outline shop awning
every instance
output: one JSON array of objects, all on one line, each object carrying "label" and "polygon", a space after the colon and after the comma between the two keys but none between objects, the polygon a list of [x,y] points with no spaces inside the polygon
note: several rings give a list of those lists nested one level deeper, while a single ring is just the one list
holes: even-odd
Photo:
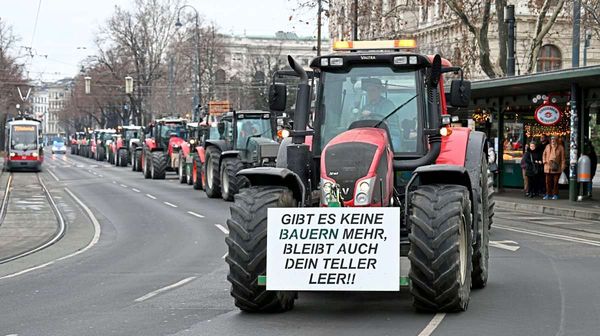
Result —
[{"label": "shop awning", "polygon": [[600,88],[600,66],[587,66],[589,67],[572,68],[553,71],[543,72],[527,75],[490,79],[472,82],[472,99],[489,98],[503,96],[513,96],[570,90],[571,84],[576,83],[582,88]]}]

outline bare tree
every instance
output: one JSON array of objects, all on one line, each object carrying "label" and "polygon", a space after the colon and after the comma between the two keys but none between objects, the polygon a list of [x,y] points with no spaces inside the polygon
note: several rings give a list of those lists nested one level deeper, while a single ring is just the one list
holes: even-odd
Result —
[{"label": "bare tree", "polygon": [[[558,2],[551,0],[544,0],[538,14],[532,40],[527,52],[526,72],[529,73],[533,72],[535,68],[540,48],[542,45],[544,37],[546,36],[556,21],[565,4],[565,0],[558,0]],[[554,7],[553,11],[549,18],[546,17],[551,8],[551,6]],[[552,6],[554,2],[556,5]]]},{"label": "bare tree", "polygon": [[97,39],[100,56],[100,61],[108,66],[112,67],[107,51],[111,49],[119,49],[127,56],[131,64],[131,73],[135,83],[134,93],[130,97],[133,115],[138,123],[145,123],[152,115],[152,107],[145,103],[152,95],[152,89],[154,81],[164,76],[164,67],[165,53],[173,35],[176,12],[181,0],[135,0],[133,11],[116,6],[114,14],[101,29]]}]

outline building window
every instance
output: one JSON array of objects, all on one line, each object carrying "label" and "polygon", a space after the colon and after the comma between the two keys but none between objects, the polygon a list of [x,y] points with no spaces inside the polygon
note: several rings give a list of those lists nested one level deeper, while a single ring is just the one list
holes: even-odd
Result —
[{"label": "building window", "polygon": [[543,45],[538,53],[537,66],[537,70],[538,72],[554,70],[561,69],[562,65],[562,58],[560,50],[556,46],[552,45]]}]

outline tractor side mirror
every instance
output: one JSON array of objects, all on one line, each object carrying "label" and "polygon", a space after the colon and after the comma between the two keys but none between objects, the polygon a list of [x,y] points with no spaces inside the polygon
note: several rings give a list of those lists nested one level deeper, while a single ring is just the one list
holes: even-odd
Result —
[{"label": "tractor side mirror", "polygon": [[442,71],[441,56],[438,54],[436,54],[433,59],[431,68],[429,74],[429,80],[428,78],[429,85],[432,89],[438,85]]},{"label": "tractor side mirror", "polygon": [[452,80],[451,85],[449,100],[449,105],[456,107],[468,107],[470,102],[471,94],[471,82],[466,80]]},{"label": "tractor side mirror", "polygon": [[269,92],[269,110],[277,112],[281,112],[285,111],[287,102],[287,86],[283,83],[274,83],[270,85]]}]

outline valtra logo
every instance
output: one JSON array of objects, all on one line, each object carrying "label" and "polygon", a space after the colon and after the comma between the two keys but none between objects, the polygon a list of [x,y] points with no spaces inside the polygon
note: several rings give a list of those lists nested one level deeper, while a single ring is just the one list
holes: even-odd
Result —
[{"label": "valtra logo", "polygon": [[556,105],[552,104],[543,104],[536,109],[534,115],[536,121],[540,124],[546,126],[552,126],[556,124],[560,121],[561,117],[561,112],[560,108]]}]

